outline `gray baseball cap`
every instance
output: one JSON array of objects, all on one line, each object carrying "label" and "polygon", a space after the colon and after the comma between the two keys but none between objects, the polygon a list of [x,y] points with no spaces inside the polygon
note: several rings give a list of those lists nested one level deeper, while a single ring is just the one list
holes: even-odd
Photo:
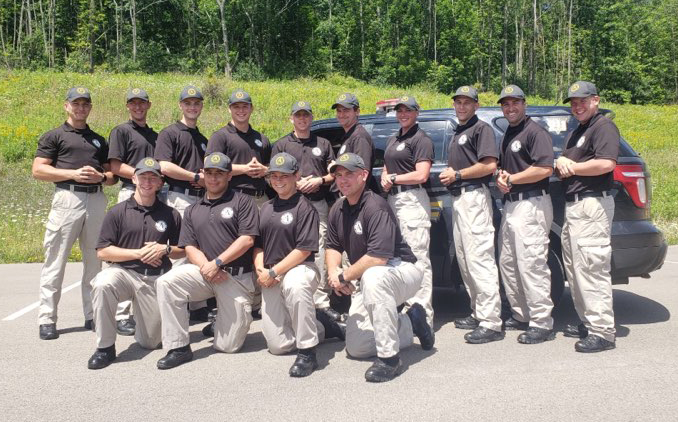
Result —
[{"label": "gray baseball cap", "polygon": [[232,169],[232,164],[230,158],[224,154],[220,152],[215,152],[205,157],[203,169],[207,169],[212,168],[230,172]]},{"label": "gray baseball cap", "polygon": [[228,102],[229,106],[235,103],[239,103],[239,102],[243,103],[252,104],[252,100],[250,94],[247,92],[241,89],[236,89],[238,90],[233,91],[230,96]]},{"label": "gray baseball cap", "polygon": [[149,101],[149,97],[147,93],[144,89],[138,88],[132,88],[128,90],[126,99],[127,101],[128,102],[134,99],[140,99],[145,101]]},{"label": "gray baseball cap", "polygon": [[336,102],[332,105],[331,109],[336,109],[338,105],[346,108],[350,108],[359,107],[359,102],[356,96],[350,93],[343,93],[337,98]]},{"label": "gray baseball cap", "polygon": [[79,87],[74,87],[69,89],[66,95],[66,101],[71,102],[77,99],[84,98],[91,101],[91,97],[90,92],[87,88],[81,86]]},{"label": "gray baseball cap", "polygon": [[585,98],[591,96],[598,96],[598,91],[596,87],[593,83],[586,81],[577,81],[569,87],[568,91],[568,95],[563,102],[567,103],[573,98]]},{"label": "gray baseball cap", "polygon": [[472,86],[465,85],[458,88],[452,98],[454,99],[455,98],[459,96],[465,96],[477,102],[479,101],[477,89]]},{"label": "gray baseball cap", "polygon": [[186,99],[192,98],[196,98],[202,100],[204,99],[202,94],[198,88],[192,85],[188,85],[182,90],[178,101],[182,101]]},{"label": "gray baseball cap", "polygon": [[413,96],[406,95],[404,96],[399,98],[398,102],[397,103],[394,108],[397,109],[399,105],[403,105],[412,110],[420,110],[420,107],[416,100]]},{"label": "gray baseball cap", "polygon": [[135,169],[134,174],[138,174],[150,172],[154,173],[159,176],[162,176],[161,169],[160,165],[159,165],[158,161],[151,157],[145,157],[140,160],[136,165]]},{"label": "gray baseball cap", "polygon": [[503,99],[508,98],[525,99],[525,95],[522,89],[516,85],[510,84],[512,85],[508,85],[501,91],[500,96],[498,103],[501,103]]},{"label": "gray baseball cap", "polygon": [[271,158],[268,170],[268,173],[277,172],[291,174],[297,172],[299,168],[297,161],[295,157],[285,152],[282,152],[275,155]]},{"label": "gray baseball cap", "polygon": [[297,101],[292,105],[291,110],[291,114],[295,114],[296,112],[304,110],[312,114],[312,108],[310,103],[306,101]]},{"label": "gray baseball cap", "polygon": [[352,153],[344,153],[339,156],[334,163],[329,169],[329,173],[334,173],[339,166],[343,167],[350,171],[355,171],[359,169],[365,170],[367,168],[363,160],[359,155]]}]

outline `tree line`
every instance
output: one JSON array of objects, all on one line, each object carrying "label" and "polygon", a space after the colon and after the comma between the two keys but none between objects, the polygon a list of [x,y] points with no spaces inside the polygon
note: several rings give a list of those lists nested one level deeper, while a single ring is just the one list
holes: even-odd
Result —
[{"label": "tree line", "polygon": [[0,21],[1,67],[34,69],[51,68],[86,72],[103,71],[126,72],[218,72],[238,79],[259,80],[269,78],[320,77],[335,71],[371,82],[409,86],[423,83],[446,93],[463,84],[473,84],[483,90],[499,91],[507,82],[519,84],[531,94],[560,99],[570,83],[577,79],[593,80],[600,87],[605,100],[620,103],[677,103],[678,99],[678,0],[104,0],[0,0]]}]

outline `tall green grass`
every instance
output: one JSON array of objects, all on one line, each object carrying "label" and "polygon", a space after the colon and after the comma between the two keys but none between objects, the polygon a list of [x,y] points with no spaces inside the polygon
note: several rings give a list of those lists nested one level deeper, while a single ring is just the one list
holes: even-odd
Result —
[{"label": "tall green grass", "polygon": [[[0,181],[4,193],[0,208],[0,263],[41,261],[44,223],[50,204],[53,184],[34,181],[30,175],[30,164],[40,135],[62,123],[66,117],[62,107],[67,88],[78,85],[87,86],[92,92],[93,108],[89,121],[91,128],[106,137],[113,127],[129,118],[124,105],[126,90],[131,87],[142,87],[148,91],[153,105],[149,113],[149,124],[158,131],[179,118],[178,97],[181,90],[187,83],[198,86],[206,97],[205,106],[198,125],[206,137],[229,121],[226,102],[230,92],[236,88],[245,88],[252,96],[255,108],[251,124],[274,141],[293,129],[289,121],[290,106],[295,100],[311,101],[316,119],[334,117],[330,106],[341,92],[354,92],[360,100],[363,113],[372,113],[378,100],[413,94],[424,109],[451,107],[450,97],[421,86],[404,89],[388,86],[377,86],[334,74],[322,80],[305,79],[255,82],[236,82],[218,77],[199,75],[161,74],[152,75],[99,73],[94,75],[70,73],[18,71],[0,74]],[[615,121],[622,134],[647,161],[653,176],[653,218],[671,243],[678,243],[678,167],[675,158],[678,154],[678,106],[647,106],[602,104],[617,114]],[[498,94],[482,93],[480,97],[481,105],[495,105]],[[552,99],[528,98],[530,104],[553,105]],[[106,188],[110,205],[114,203],[117,187]],[[78,259],[77,247],[71,258]]]}]

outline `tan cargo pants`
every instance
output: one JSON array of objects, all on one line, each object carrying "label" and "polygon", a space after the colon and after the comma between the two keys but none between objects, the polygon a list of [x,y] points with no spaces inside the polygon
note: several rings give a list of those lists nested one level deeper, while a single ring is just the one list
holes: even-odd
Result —
[{"label": "tan cargo pants", "polygon": [[97,257],[95,248],[106,210],[107,200],[103,192],[90,193],[80,192],[74,192],[64,189],[56,188],[47,222],[43,245],[44,249],[45,259],[40,278],[40,304],[38,316],[38,324],[56,323],[58,318],[57,312],[58,304],[60,299],[65,267],[73,245],[77,239],[82,253],[83,267],[81,290],[84,318],[88,320],[93,318],[91,294],[91,281],[101,269],[101,262]]},{"label": "tan cargo pants", "polygon": [[156,295],[156,280],[159,276],[145,276],[129,269],[125,269],[115,263],[101,271],[93,281],[92,297],[94,309],[94,319],[98,348],[104,348],[114,345],[116,338],[116,331],[115,312],[119,302],[134,302],[134,307],[136,324],[135,339],[141,346],[147,349],[157,349],[161,344],[161,320]]},{"label": "tan cargo pants", "polygon": [[424,272],[420,288],[413,297],[406,301],[405,312],[413,303],[419,303],[426,311],[428,325],[433,327],[434,310],[432,304],[432,268],[429,255],[431,218],[430,200],[424,187],[388,195],[388,201],[398,220],[400,230],[404,240],[408,244]]},{"label": "tan cargo pants", "polygon": [[203,301],[215,295],[219,311],[214,326],[214,340],[213,347],[217,350],[228,353],[235,353],[242,347],[252,322],[251,309],[251,303],[254,292],[254,281],[252,271],[241,275],[233,276],[229,274],[228,280],[218,283],[210,283],[204,280],[197,265],[191,264],[185,264],[173,269],[156,280],[158,303],[162,320],[162,341],[164,349],[173,349],[189,345],[189,315],[185,306],[190,302]]},{"label": "tan cargo pants", "polygon": [[489,189],[485,187],[476,190],[465,192],[458,196],[452,196],[453,220],[453,235],[457,260],[464,284],[470,297],[470,303],[473,317],[480,321],[480,326],[496,331],[501,331],[502,327],[498,271],[495,259],[494,227],[492,220],[492,201]]},{"label": "tan cargo pants", "polygon": [[318,285],[319,276],[318,271],[314,264],[309,265],[301,264],[288,271],[284,276],[283,280],[274,286],[262,289],[263,306],[262,311],[262,331],[267,343],[270,353],[277,355],[287,353],[297,349],[312,348],[324,340],[324,328],[320,322],[316,320],[313,295]]},{"label": "tan cargo pants", "polygon": [[413,332],[410,319],[406,314],[397,312],[397,307],[413,297],[419,290],[424,271],[419,263],[413,264],[395,259],[391,259],[387,265],[372,267],[365,271],[358,284],[357,289],[352,296],[346,330],[346,350],[349,355],[356,358],[364,358],[371,357],[376,355],[381,358],[388,358],[394,356],[401,350],[413,344]]},{"label": "tan cargo pants", "polygon": [[589,333],[611,341],[615,340],[615,327],[610,270],[611,266],[611,228],[614,212],[614,199],[610,196],[602,198],[585,198],[577,202],[566,202],[565,219],[561,237],[563,261],[576,311],[580,319],[586,326]]},{"label": "tan cargo pants", "polygon": [[318,213],[319,219],[319,249],[315,256],[315,263],[320,275],[318,287],[314,295],[314,302],[317,309],[326,309],[330,307],[330,295],[332,290],[327,281],[327,270],[325,264],[325,245],[327,229],[327,225],[329,210],[329,206],[325,200],[311,202]]},{"label": "tan cargo pants", "polygon": [[554,327],[551,315],[553,304],[550,296],[551,290],[551,274],[548,266],[549,234],[553,218],[553,212],[550,194],[512,202],[507,200],[504,206],[500,231],[500,253],[499,266],[507,298],[510,304],[513,316],[518,321],[529,322],[529,326],[550,330]]}]

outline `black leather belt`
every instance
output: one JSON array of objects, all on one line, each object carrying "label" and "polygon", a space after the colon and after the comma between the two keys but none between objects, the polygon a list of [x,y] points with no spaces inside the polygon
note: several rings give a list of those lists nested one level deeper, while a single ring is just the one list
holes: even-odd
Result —
[{"label": "black leather belt", "polygon": [[140,268],[134,268],[132,270],[139,274],[146,276],[158,276],[163,274],[167,271],[161,268],[148,268],[144,269]]},{"label": "black leather belt", "polygon": [[263,197],[266,193],[263,191],[259,191],[254,189],[239,187],[234,187],[233,189],[241,192],[254,197],[257,198]]},{"label": "black leather belt", "polygon": [[585,198],[598,197],[604,197],[611,196],[609,191],[599,191],[597,192],[586,192],[570,194],[565,195],[566,202],[577,202]]},{"label": "black leather belt", "polygon": [[463,193],[473,191],[482,188],[486,186],[485,184],[471,184],[464,186],[460,187],[448,188],[449,191],[452,196],[459,196]]},{"label": "black leather belt", "polygon": [[101,191],[103,187],[99,184],[91,185],[80,185],[72,184],[64,182],[58,182],[60,183],[55,183],[56,187],[74,192],[96,193]]},{"label": "black leather belt", "polygon": [[184,194],[185,195],[191,196],[200,197],[204,195],[204,189],[199,189],[183,188],[179,186],[170,186],[169,190],[172,191]]},{"label": "black leather belt", "polygon": [[547,195],[548,191],[544,189],[536,189],[538,190],[533,190],[522,192],[508,193],[504,195],[504,199],[511,202],[523,200],[527,199]]},{"label": "black leather belt", "polygon": [[221,269],[222,270],[232,275],[233,276],[239,276],[245,273],[252,272],[253,267],[251,266],[222,266]]},{"label": "black leather belt", "polygon": [[393,195],[410,190],[422,188],[422,184],[418,184],[414,185],[393,185],[389,191],[388,193]]}]

